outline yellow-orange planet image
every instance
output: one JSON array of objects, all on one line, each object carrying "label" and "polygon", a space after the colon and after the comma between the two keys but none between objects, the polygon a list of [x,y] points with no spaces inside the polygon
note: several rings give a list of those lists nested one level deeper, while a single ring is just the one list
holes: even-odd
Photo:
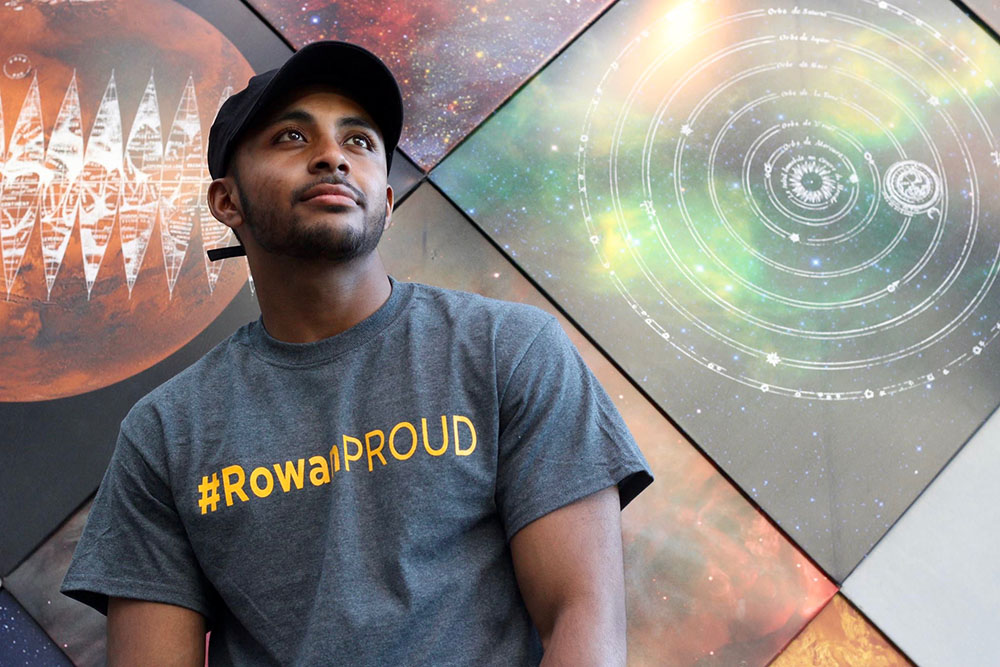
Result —
[{"label": "yellow-orange planet image", "polygon": [[84,3],[9,2],[0,7],[0,165],[0,370],[0,402],[26,402],[73,396],[111,385],[153,366],[188,343],[211,323],[246,285],[248,275],[244,258],[207,263],[204,249],[232,244],[230,231],[212,218],[204,201],[209,176],[204,162],[209,128],[221,101],[233,90],[242,88],[253,72],[245,57],[212,24],[172,0],[94,0]]}]

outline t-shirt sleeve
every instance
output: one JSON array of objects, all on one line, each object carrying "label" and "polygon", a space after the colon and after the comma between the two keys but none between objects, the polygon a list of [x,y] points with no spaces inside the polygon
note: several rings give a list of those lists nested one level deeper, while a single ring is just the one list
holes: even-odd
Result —
[{"label": "t-shirt sleeve", "polygon": [[61,588],[63,593],[106,614],[109,596],[168,603],[192,609],[211,619],[210,588],[198,564],[175,506],[164,467],[150,453],[149,442],[140,450],[124,423],[112,458],[91,508],[84,530]]},{"label": "t-shirt sleeve", "polygon": [[555,319],[551,318],[542,327],[516,363],[500,399],[500,430],[496,498],[508,539],[527,524],[548,513],[607,487],[617,485],[622,509],[654,480],[648,465],[614,405]]}]

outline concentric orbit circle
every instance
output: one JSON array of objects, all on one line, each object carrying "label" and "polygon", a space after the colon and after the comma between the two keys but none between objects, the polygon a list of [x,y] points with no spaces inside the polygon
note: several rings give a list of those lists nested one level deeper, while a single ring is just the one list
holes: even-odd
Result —
[{"label": "concentric orbit circle", "polygon": [[[787,216],[792,222],[809,226],[824,226],[828,223],[838,221],[857,203],[860,190],[861,175],[866,174],[875,193],[880,193],[881,182],[868,153],[859,141],[848,132],[820,121],[815,123],[817,127],[836,133],[842,141],[852,148],[856,155],[861,156],[865,169],[858,171],[851,160],[844,153],[831,146],[827,147],[849,166],[850,171],[847,180],[850,185],[849,200],[843,210],[823,217],[817,216],[810,218],[797,217],[789,211]],[[781,127],[776,125],[769,128],[754,140],[744,157],[741,172],[744,190],[748,192],[748,202],[764,225],[786,238],[798,233],[786,229],[787,220],[774,221],[762,210],[751,192],[751,169],[760,148]],[[853,227],[827,237],[815,234],[802,238],[801,234],[793,242],[816,246],[828,243],[848,240],[865,228],[876,216],[881,199],[879,195],[870,198],[866,212]],[[763,167],[764,184],[768,192],[768,201],[781,208],[776,196],[772,193],[773,185],[771,177],[775,172],[775,166],[778,150],[768,155]],[[802,121],[790,121],[797,124]]]}]

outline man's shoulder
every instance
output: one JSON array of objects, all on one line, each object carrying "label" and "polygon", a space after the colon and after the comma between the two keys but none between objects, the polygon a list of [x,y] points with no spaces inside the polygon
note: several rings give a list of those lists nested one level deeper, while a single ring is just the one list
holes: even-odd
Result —
[{"label": "man's shoulder", "polygon": [[125,418],[125,423],[132,423],[138,426],[149,426],[151,421],[160,422],[166,419],[182,418],[186,412],[203,408],[206,403],[210,404],[212,395],[218,396],[230,383],[233,370],[234,357],[246,339],[248,325],[245,325],[216,345],[195,362],[152,390],[136,402]]},{"label": "man's shoulder", "polygon": [[538,307],[528,304],[491,298],[477,293],[445,288],[417,283],[407,283],[413,290],[413,303],[417,316],[446,317],[452,324],[475,324],[477,328],[489,326],[505,330],[516,330],[523,333],[527,330],[540,330],[555,317]]}]

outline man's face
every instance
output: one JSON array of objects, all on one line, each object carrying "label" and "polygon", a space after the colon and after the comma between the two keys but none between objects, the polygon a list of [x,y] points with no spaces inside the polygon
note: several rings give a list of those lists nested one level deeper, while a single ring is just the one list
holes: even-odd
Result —
[{"label": "man's face", "polygon": [[268,253],[306,259],[345,261],[371,254],[377,245],[391,215],[392,193],[387,184],[385,147],[372,119],[357,103],[325,86],[304,88],[266,116],[264,122],[248,133],[241,141],[232,158],[231,174],[236,184],[244,222],[242,234],[251,233],[256,244]]}]

